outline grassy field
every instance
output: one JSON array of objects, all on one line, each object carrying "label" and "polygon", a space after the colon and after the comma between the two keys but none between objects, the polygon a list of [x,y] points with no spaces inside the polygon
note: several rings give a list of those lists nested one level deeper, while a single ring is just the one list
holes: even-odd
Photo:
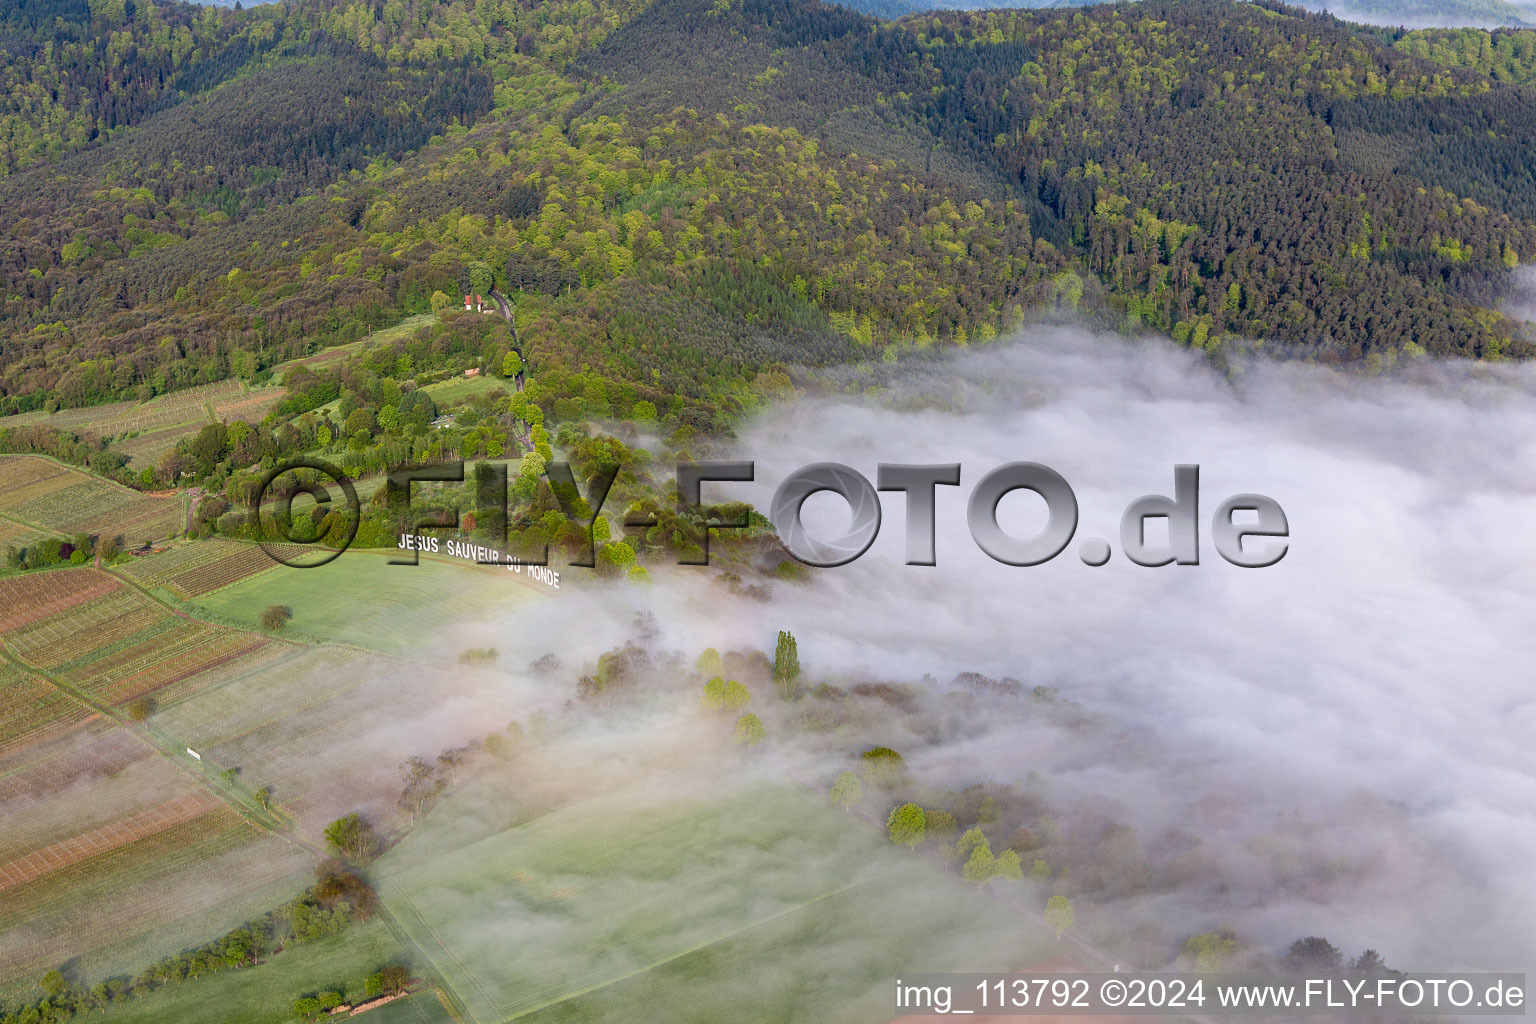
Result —
[{"label": "grassy field", "polygon": [[510,395],[515,389],[515,382],[504,378],[485,375],[467,378],[460,375],[427,386],[424,390],[431,396],[438,407],[443,408],[467,398],[489,393],[499,389]]},{"label": "grassy field", "polygon": [[225,621],[257,629],[262,611],[273,604],[291,607],[293,616],[284,632],[322,640],[334,640],[396,653],[417,654],[436,645],[445,626],[496,619],[544,595],[547,588],[509,570],[441,556],[424,556],[416,566],[389,565],[396,552],[350,551],[320,568],[300,569],[278,566],[195,599],[195,607]]},{"label": "grassy field", "polygon": [[453,1019],[435,994],[424,993],[392,1002],[378,1008],[367,1011],[367,1015],[361,1019],[370,1024],[453,1024]]},{"label": "grassy field", "polygon": [[379,865],[387,903],[478,1024],[511,1020],[632,1021],[642,1006],[644,1019],[705,1022],[878,1021],[890,1018],[889,982],[896,972],[1004,966],[1047,940],[1029,922],[924,859],[886,843],[878,833],[790,783],[737,785],[718,779],[652,781],[550,813],[431,861],[393,873],[389,856]]},{"label": "grassy field", "polygon": [[[162,989],[146,998],[122,1004],[90,1019],[112,1024],[286,1024],[295,1020],[291,1007],[296,999],[321,991],[340,991],[349,998],[363,998],[363,980],[386,965],[407,960],[385,925],[375,921],[353,926],[341,935],[297,946],[257,966],[217,973]],[[449,1020],[446,1016],[381,1016],[396,1004],[388,1004],[357,1019],[372,1024],[398,1024],[419,1020],[435,1024]],[[398,1001],[428,1008],[438,1003],[431,995]]]}]

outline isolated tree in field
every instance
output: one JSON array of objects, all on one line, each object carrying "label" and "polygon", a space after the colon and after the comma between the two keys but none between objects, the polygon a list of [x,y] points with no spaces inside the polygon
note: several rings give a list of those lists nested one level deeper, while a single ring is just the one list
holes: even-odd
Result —
[{"label": "isolated tree in field", "polygon": [[914,849],[926,836],[926,815],[919,805],[910,802],[901,805],[892,810],[888,818],[888,833],[892,842]]},{"label": "isolated tree in field", "polygon": [[153,715],[156,709],[156,703],[153,697],[148,695],[141,695],[130,700],[126,706],[125,710],[130,720],[134,722],[143,722]]},{"label": "isolated tree in field", "polygon": [[319,1000],[314,997],[304,997],[296,1001],[294,1005],[294,1012],[300,1019],[309,1020],[322,1012]]},{"label": "isolated tree in field", "polygon": [[695,670],[701,675],[708,678],[724,675],[723,661],[718,651],[714,647],[705,649],[699,656],[696,662]]},{"label": "isolated tree in field", "polygon": [[966,880],[980,885],[989,880],[995,872],[996,861],[988,845],[985,841],[973,848],[962,869],[962,875]]},{"label": "isolated tree in field", "polygon": [[749,747],[754,746],[765,738],[765,729],[759,717],[753,713],[748,713],[739,717],[736,722],[732,738],[734,744]]},{"label": "isolated tree in field", "polygon": [[261,787],[254,791],[253,798],[257,805],[264,811],[270,811],[270,787]]},{"label": "isolated tree in field", "polygon": [[993,871],[993,876],[1010,881],[1018,881],[1023,879],[1022,863],[1019,854],[1013,850],[1004,850],[996,859]]},{"label": "isolated tree in field", "polygon": [[275,604],[267,607],[262,613],[260,619],[262,626],[271,630],[281,630],[292,616],[292,610],[286,606]]},{"label": "isolated tree in field", "polygon": [[324,833],[329,848],[338,855],[356,863],[368,863],[378,853],[382,842],[371,824],[355,812],[333,822],[325,828]]},{"label": "isolated tree in field", "polygon": [[388,965],[380,973],[380,978],[384,995],[393,995],[404,991],[410,983],[410,972],[404,965]]},{"label": "isolated tree in field", "polygon": [[337,1006],[341,1005],[343,997],[341,993],[334,991],[326,991],[318,994],[317,999],[321,1009],[325,1011],[329,1011]]},{"label": "isolated tree in field", "polygon": [[829,797],[831,801],[848,810],[862,799],[862,790],[857,775],[851,771],[843,771],[836,779],[829,790]]},{"label": "isolated tree in field", "polygon": [[1064,894],[1056,894],[1049,898],[1044,914],[1045,923],[1054,930],[1058,939],[1075,923],[1075,912],[1069,899]]},{"label": "isolated tree in field", "polygon": [[789,700],[794,697],[796,684],[800,671],[796,639],[787,631],[779,631],[773,667],[773,677],[776,689],[781,699]]}]

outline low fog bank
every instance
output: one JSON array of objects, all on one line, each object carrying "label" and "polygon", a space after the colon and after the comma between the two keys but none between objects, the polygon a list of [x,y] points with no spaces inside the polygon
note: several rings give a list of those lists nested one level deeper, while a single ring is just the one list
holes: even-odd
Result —
[{"label": "low fog bank", "polygon": [[1514,273],[1516,283],[1511,295],[1504,307],[1506,312],[1517,318],[1536,323],[1536,267],[1523,267],[1517,269]]},{"label": "low fog bank", "polygon": [[[881,697],[840,703],[835,727],[801,728],[820,707],[811,696],[792,712],[775,702],[761,666],[727,658],[727,674],[746,682],[769,730],[760,758],[793,783],[822,787],[874,743],[900,749],[924,788],[960,791],[977,782],[1014,787],[1004,817],[1038,832],[1035,806],[1068,836],[1048,858],[1112,875],[1114,863],[1151,866],[1153,885],[1108,884],[1079,903],[1079,921],[1170,961],[1188,936],[1229,927],[1248,944],[1278,954],[1297,936],[1323,934],[1351,956],[1370,946],[1401,969],[1529,970],[1536,966],[1536,886],[1528,866],[1536,847],[1536,699],[1529,684],[1536,616],[1536,542],[1524,525],[1536,515],[1536,367],[1414,364],[1398,376],[1361,379],[1306,365],[1251,362],[1225,377],[1173,346],[1046,329],[949,360],[848,372],[837,393],[784,405],[745,431],[732,456],[756,461],[755,484],[705,484],[706,501],[749,500],[766,510],[776,484],[806,463],[838,460],[875,479],[877,463],[962,463],[961,486],[937,489],[938,566],[904,566],[904,497],[885,493],[881,534],[864,558],[801,583],[774,581],[766,601],[739,596],[709,569],[653,566],[654,586],[607,585],[574,569],[557,598],[443,634],[443,651],[495,645],[501,663],[457,700],[406,725],[397,750],[429,754],[479,709],[482,729],[545,712],[578,758],[525,752],[515,796],[466,833],[483,835],[529,814],[614,787],[712,769],[714,744],[727,743],[730,719],[700,719],[692,665],[702,648],[770,653],[779,629],[798,636],[804,688],[896,682],[923,696],[916,711],[881,711]],[[985,472],[1018,459],[1050,465],[1074,486],[1081,514],[1075,540],[1049,565],[1012,569],[979,552],[965,528],[966,499]],[[1119,552],[1119,515],[1139,495],[1172,494],[1175,463],[1200,464],[1200,566],[1139,567]],[[1271,569],[1240,569],[1221,560],[1210,542],[1210,517],[1224,497],[1245,491],[1272,496],[1290,517],[1290,553]],[[622,644],[635,644],[649,696],[584,703],[576,681]],[[1020,681],[1026,697],[960,695],[954,678],[967,670]],[[847,519],[838,500],[820,495],[806,503],[807,525],[830,538]],[[1003,527],[1027,536],[1044,518],[1022,492],[1001,503]],[[1101,569],[1078,560],[1079,542],[1106,537],[1116,552]],[[1120,824],[1135,829],[1134,856],[1092,849],[1098,841],[1126,843]],[[1068,705],[1043,710],[1026,692],[1053,686]],[[860,813],[884,819],[878,793]],[[562,664],[523,670],[546,653]]]},{"label": "low fog bank", "polygon": [[[1413,966],[1536,966],[1536,889],[1527,864],[1536,847],[1536,699],[1530,687],[1536,595],[1536,541],[1524,527],[1536,514],[1536,375],[1530,368],[1424,367],[1403,380],[1362,380],[1303,365],[1248,364],[1231,385],[1186,353],[1155,342],[1131,344],[1053,330],[902,378],[896,403],[808,401],[761,424],[742,447],[758,462],[757,502],[798,465],[831,458],[874,477],[876,462],[962,462],[961,487],[939,489],[937,568],[901,565],[905,524],[901,495],[885,495],[881,538],[858,563],[819,574],[820,588],[778,595],[775,618],[811,637],[818,664],[947,678],[963,667],[1050,685],[1152,737],[1176,762],[1140,765],[1095,779],[1092,765],[1079,766],[1080,785],[1118,800],[1143,818],[1171,815],[1201,833],[1190,798],[1213,794],[1240,800],[1243,817],[1322,824],[1308,842],[1379,857],[1382,873],[1342,906],[1250,906],[1236,925],[1282,939],[1311,923],[1348,948],[1372,943]],[[1042,462],[1064,475],[1077,493],[1081,520],[1073,545],[1045,567],[1010,568],[991,561],[973,545],[963,523],[969,489],[991,468],[1014,459]],[[1201,565],[1147,569],[1118,553],[1119,513],[1141,493],[1172,494],[1174,463],[1201,465]],[[1223,498],[1242,491],[1268,494],[1284,507],[1293,533],[1288,557],[1270,569],[1244,570],[1225,563],[1209,544],[1209,517]],[[952,762],[1036,768],[1039,756],[1001,729],[951,752]],[[1410,831],[1386,832],[1348,806],[1365,794],[1403,808]],[[1001,518],[1022,535],[1044,517],[1022,493],[1003,500]],[[1077,542],[1103,536],[1118,550],[1107,567],[1089,568],[1076,557]],[[827,511],[829,537],[846,519]]]},{"label": "low fog bank", "polygon": [[[992,780],[1023,786],[1032,771],[1084,807],[1101,807],[1145,836],[1196,835],[1227,872],[1219,900],[1142,899],[1124,908],[1128,919],[1155,919],[1177,935],[1230,926],[1249,941],[1279,948],[1301,934],[1325,934],[1348,953],[1373,945],[1394,965],[1424,970],[1536,968],[1536,889],[1528,865],[1536,846],[1536,700],[1531,692],[1536,543],[1524,525],[1536,516],[1536,374],[1526,367],[1418,366],[1399,378],[1358,379],[1311,366],[1253,363],[1224,378],[1188,353],[1157,342],[1128,343],[1056,328],[954,359],[842,384],[856,397],[812,398],[779,409],[744,435],[738,455],[757,461],[756,484],[706,484],[706,500],[747,499],[766,509],[775,486],[795,468],[818,461],[846,462],[874,481],[877,463],[962,463],[962,486],[938,488],[938,567],[904,566],[904,498],[886,493],[881,536],[863,559],[800,584],[777,583],[768,602],[727,599],[702,570],[672,569],[650,590],[575,590],[506,628],[517,637],[573,637],[572,663],[593,655],[638,603],[654,609],[663,642],[691,656],[706,645],[766,649],[778,628],[795,631],[809,680],[910,680],[940,691],[966,669],[1051,687],[1115,726],[1106,736],[1083,736],[992,708],[930,745],[908,736],[914,770],[939,786]],[[966,498],[985,472],[1011,460],[1041,461],[1073,485],[1081,512],[1075,541],[1049,565],[1015,569],[992,561],[975,547],[964,525]],[[1175,463],[1200,464],[1200,566],[1139,567],[1119,553],[1119,514],[1140,494],[1172,494]],[[1210,517],[1222,499],[1245,491],[1272,496],[1288,513],[1290,553],[1271,569],[1241,569],[1223,562],[1209,542]],[[1019,491],[1000,505],[1003,527],[1027,536],[1045,519],[1037,498]],[[823,494],[806,503],[806,524],[829,538],[847,521],[839,500]],[[1079,542],[1102,536],[1117,550],[1107,566],[1091,569],[1076,556]],[[1287,864],[1323,864],[1317,883],[1282,884]]]},{"label": "low fog bank", "polygon": [[1331,14],[1344,21],[1393,28],[1401,27],[1412,29],[1467,27],[1493,29],[1510,25],[1518,22],[1528,24],[1536,21],[1536,8],[1515,0],[1508,5],[1515,12],[1510,18],[1457,12],[1461,5],[1451,0],[1440,4],[1430,0],[1406,0],[1390,10],[1379,4],[1363,8],[1320,0],[1301,0],[1299,5],[1307,9]]}]

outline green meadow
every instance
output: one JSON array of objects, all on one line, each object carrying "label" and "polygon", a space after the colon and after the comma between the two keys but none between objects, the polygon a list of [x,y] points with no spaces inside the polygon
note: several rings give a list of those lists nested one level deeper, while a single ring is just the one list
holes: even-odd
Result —
[{"label": "green meadow", "polygon": [[283,635],[347,643],[394,653],[415,653],[432,644],[447,626],[497,619],[522,606],[558,593],[507,569],[444,556],[421,556],[417,565],[391,565],[390,560],[401,552],[351,549],[324,566],[303,569],[278,566],[197,599],[192,609],[197,613],[259,631],[261,612],[272,605],[284,605],[293,611]]},{"label": "green meadow", "polygon": [[474,1021],[620,1022],[638,1020],[719,1022],[884,1021],[892,1015],[891,981],[900,971],[1002,968],[1051,943],[1038,926],[916,853],[891,845],[880,833],[792,783],[654,779],[535,818],[438,858],[394,870],[389,856],[379,864],[386,904]]}]

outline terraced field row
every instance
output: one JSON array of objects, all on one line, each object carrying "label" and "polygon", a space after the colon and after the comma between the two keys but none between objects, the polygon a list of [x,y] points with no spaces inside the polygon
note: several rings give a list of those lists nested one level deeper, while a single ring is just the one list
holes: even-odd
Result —
[{"label": "terraced field row", "polygon": [[84,704],[62,693],[47,681],[7,664],[0,664],[0,755],[15,744],[31,742],[82,721],[92,713]]},{"label": "terraced field row", "polygon": [[31,573],[25,576],[0,581],[0,633],[11,631],[113,592],[122,587],[119,581],[106,574],[80,571],[55,571],[43,573]]},{"label": "terraced field row", "polygon": [[80,957],[82,973],[95,977],[137,968],[154,959],[207,940],[275,901],[274,884],[287,893],[302,885],[310,867],[309,858],[294,846],[256,831],[230,808],[219,807],[6,889],[0,903],[0,984],[38,974],[68,959]]},{"label": "terraced field row", "polygon": [[[0,627],[6,644],[24,659],[65,681],[101,703],[120,707],[137,697],[153,693],[162,706],[284,654],[289,645],[260,634],[209,624],[177,614],[104,572],[91,568],[30,575],[0,581],[0,600],[10,599],[20,607],[52,609],[51,613],[11,626],[20,613]],[[70,586],[60,593],[56,577],[65,577]]]},{"label": "terraced field row", "polygon": [[206,814],[222,806],[218,799],[207,793],[194,792],[176,797],[148,810],[123,818],[101,827],[38,849],[16,860],[0,865],[0,891],[31,881],[53,871],[60,870]]}]

